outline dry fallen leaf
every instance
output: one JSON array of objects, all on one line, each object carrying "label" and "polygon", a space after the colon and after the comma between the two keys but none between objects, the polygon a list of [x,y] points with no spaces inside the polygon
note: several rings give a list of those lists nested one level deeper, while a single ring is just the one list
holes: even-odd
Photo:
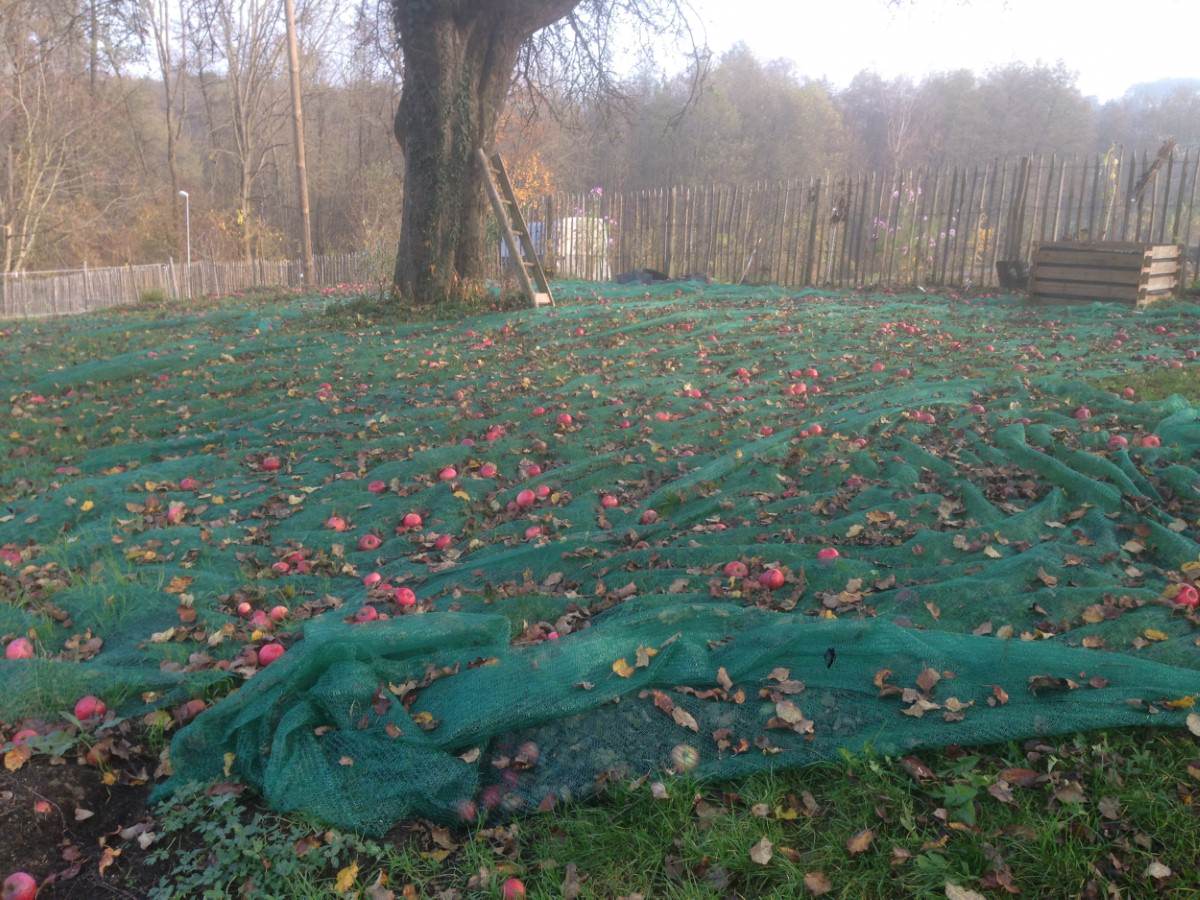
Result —
[{"label": "dry fallen leaf", "polygon": [[870,847],[875,835],[873,829],[864,829],[849,839],[846,845],[848,852],[852,855],[857,855],[863,853]]},{"label": "dry fallen leaf", "polygon": [[634,674],[634,670],[623,657],[613,663],[612,668],[613,672],[623,678],[629,678]]},{"label": "dry fallen leaf", "polygon": [[987,900],[984,896],[973,890],[967,889],[953,883],[947,882],[945,885],[945,896],[950,900]]},{"label": "dry fallen leaf", "polygon": [[1200,714],[1196,713],[1190,713],[1186,719],[1186,724],[1189,731],[1196,736],[1200,736]]},{"label": "dry fallen leaf", "polygon": [[341,869],[337,875],[334,887],[335,892],[341,894],[349,892],[353,887],[358,877],[359,867],[356,861]]},{"label": "dry fallen leaf", "polygon": [[805,873],[804,880],[804,885],[808,892],[814,896],[820,896],[832,891],[832,885],[828,877],[823,872],[817,871]]},{"label": "dry fallen leaf", "polygon": [[756,863],[760,865],[767,865],[773,857],[773,844],[765,835],[761,840],[752,847],[750,851],[750,858]]}]

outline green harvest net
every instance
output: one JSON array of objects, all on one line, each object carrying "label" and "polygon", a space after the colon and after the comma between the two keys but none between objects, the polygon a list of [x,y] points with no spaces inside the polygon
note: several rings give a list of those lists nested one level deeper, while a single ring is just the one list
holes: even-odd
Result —
[{"label": "green harvest net", "polygon": [[[1016,300],[806,293],[714,286],[625,288],[559,287],[584,299],[553,310],[485,314],[465,322],[401,326],[322,314],[335,300],[229,305],[188,317],[124,314],[15,325],[0,339],[0,386],[10,402],[0,514],[0,640],[32,634],[37,658],[0,663],[0,721],[53,716],[90,691],[126,715],[176,709],[190,698],[217,699],[172,741],[173,783],[233,775],[258,789],[272,806],[375,834],[414,814],[443,820],[545,809],[619,779],[671,771],[718,777],[814,761],[867,745],[887,753],[1134,724],[1181,725],[1200,684],[1200,617],[1184,602],[1200,572],[1200,411],[1178,396],[1147,403],[1096,386],[1104,379],[1174,365],[1199,378],[1200,307],[1176,304],[1139,311],[1108,304],[1035,309]],[[260,669],[256,649],[278,641],[287,651]],[[261,621],[273,606],[288,607],[282,622]]]}]

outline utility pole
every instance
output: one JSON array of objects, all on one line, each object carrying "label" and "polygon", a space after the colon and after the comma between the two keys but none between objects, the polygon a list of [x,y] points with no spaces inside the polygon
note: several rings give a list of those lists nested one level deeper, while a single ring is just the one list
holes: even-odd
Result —
[{"label": "utility pole", "polygon": [[302,226],[302,235],[305,287],[312,287],[315,274],[311,232],[309,198],[306,171],[298,41],[296,33],[294,0],[285,0],[285,9],[293,116],[293,132],[295,148],[296,173]]}]

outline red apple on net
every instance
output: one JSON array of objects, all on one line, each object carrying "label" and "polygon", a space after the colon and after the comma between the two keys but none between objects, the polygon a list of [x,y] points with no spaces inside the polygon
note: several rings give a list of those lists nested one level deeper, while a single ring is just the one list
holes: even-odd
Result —
[{"label": "red apple on net", "polygon": [[387,483],[381,480],[372,480],[367,487],[368,491],[375,494],[379,494],[385,492],[387,489]]},{"label": "red apple on net", "polygon": [[872,372],[883,372],[885,369],[885,365],[881,361],[877,361],[872,364],[871,369]]},{"label": "red apple on net", "polygon": [[510,877],[504,881],[502,888],[502,896],[503,900],[523,900],[527,896],[525,887],[522,881],[514,877]]},{"label": "red apple on net", "polygon": [[815,423],[811,425],[807,429],[812,436],[818,436],[823,433],[823,429],[821,425]]},{"label": "red apple on net", "polygon": [[558,425],[564,427],[570,427],[574,422],[572,415],[564,412],[559,414],[556,420]]},{"label": "red apple on net", "polygon": [[281,462],[279,458],[275,456],[268,456],[263,458],[260,464],[260,470],[271,472],[278,471],[281,467]]},{"label": "red apple on net", "polygon": [[274,562],[271,567],[273,572],[280,575],[286,575],[291,571],[291,567],[289,563],[283,560]]},{"label": "red apple on net", "polygon": [[537,406],[531,410],[531,414],[536,417],[540,417],[545,415],[547,411],[545,407],[541,406]]},{"label": "red apple on net", "polygon": [[498,440],[504,436],[504,429],[498,426],[493,426],[485,433],[485,439],[489,442],[493,442]]},{"label": "red apple on net", "polygon": [[452,481],[458,477],[458,472],[453,466],[446,466],[439,473],[439,480],[446,482]]},{"label": "red apple on net", "polygon": [[618,498],[610,494],[606,494],[601,497],[600,503],[603,508],[609,509],[617,507],[619,504]]},{"label": "red apple on net", "polygon": [[180,490],[191,491],[196,490],[199,486],[199,482],[194,478],[189,476],[182,479],[179,484]]},{"label": "red apple on net", "polygon": [[22,745],[32,738],[38,737],[38,732],[30,728],[25,728],[17,731],[12,738],[13,745]]},{"label": "red apple on net", "polygon": [[1135,396],[1136,393],[1133,387],[1126,386],[1122,391],[1122,396],[1126,399],[1132,400]]},{"label": "red apple on net", "polygon": [[810,367],[804,370],[805,377],[810,378],[819,378],[819,373],[817,369]]},{"label": "red apple on net", "polygon": [[526,477],[533,478],[540,476],[543,470],[540,464],[532,463],[526,467],[525,472]]},{"label": "red apple on net", "polygon": [[968,408],[968,412],[977,415],[981,415],[986,413],[986,409],[983,405],[979,404],[971,404]]},{"label": "red apple on net", "polygon": [[[1,895],[4,900],[35,900],[38,888],[36,880],[29,874],[21,870],[8,876],[4,881]],[[519,896],[524,897],[523,889]]]},{"label": "red apple on net", "polygon": [[74,712],[75,718],[83,721],[103,717],[107,710],[106,704],[98,698],[92,695],[86,695],[77,701],[74,707]]},{"label": "red apple on net", "polygon": [[527,508],[533,505],[537,497],[532,490],[524,489],[517,494],[516,501],[518,507]]},{"label": "red apple on net", "polygon": [[727,563],[724,567],[723,571],[726,576],[732,578],[744,578],[748,573],[748,568],[743,562],[735,560]]},{"label": "red apple on net", "polygon": [[418,513],[410,512],[403,517],[401,524],[404,529],[413,529],[420,528],[423,523],[423,519]]},{"label": "red apple on net", "polygon": [[1086,406],[1081,406],[1074,411],[1074,418],[1081,421],[1087,420],[1091,418],[1091,410]]},{"label": "red apple on net", "polygon": [[1146,435],[1141,438],[1140,445],[1147,448],[1157,448],[1161,446],[1161,440],[1157,435],[1151,434],[1150,435]]},{"label": "red apple on net", "polygon": [[354,615],[354,622],[361,624],[371,622],[379,619],[379,614],[374,606],[368,604],[361,607]]},{"label": "red apple on net", "polygon": [[272,621],[278,623],[286,619],[289,613],[289,609],[285,606],[281,605],[277,605],[272,607],[269,613],[269,616]]},{"label": "red apple on net", "polygon": [[26,638],[22,637],[18,637],[9,642],[5,649],[5,658],[8,660],[16,660],[33,658],[35,654],[33,644]]},{"label": "red apple on net", "polygon": [[1108,449],[1113,450],[1122,449],[1128,445],[1128,439],[1120,435],[1113,435],[1108,438],[1107,445]]},{"label": "red apple on net", "polygon": [[479,476],[486,478],[491,478],[497,475],[498,470],[495,464],[489,462],[481,465],[479,471]]},{"label": "red apple on net", "polygon": [[251,604],[246,601],[242,601],[237,606],[236,610],[238,615],[244,618],[249,617],[253,609]]},{"label": "red apple on net", "polygon": [[381,545],[382,541],[376,534],[368,533],[363,535],[358,539],[357,546],[358,550],[363,551],[373,551],[378,549]]},{"label": "red apple on net", "polygon": [[768,425],[763,425],[759,430],[760,436],[767,437],[774,435],[774,430],[772,426]]},{"label": "red apple on net", "polygon": [[761,586],[771,590],[775,590],[783,586],[785,582],[785,577],[783,572],[776,568],[769,568],[761,573],[758,580]]},{"label": "red apple on net", "polygon": [[1181,606],[1193,608],[1200,604],[1200,591],[1195,587],[1189,584],[1180,584],[1174,598],[1175,603]]},{"label": "red apple on net", "polygon": [[448,534],[442,534],[435,539],[434,544],[435,549],[440,550],[444,550],[450,546],[453,540],[452,536]]},{"label": "red apple on net", "polygon": [[474,438],[466,437],[460,441],[460,445],[468,447],[473,447],[475,444]]},{"label": "red apple on net", "polygon": [[282,644],[276,643],[270,643],[262,646],[258,651],[257,656],[259,665],[263,667],[267,666],[279,659],[284,654],[285,650]]},{"label": "red apple on net", "polygon": [[532,540],[538,538],[542,533],[542,528],[538,525],[532,525],[527,528],[524,533],[525,540]]},{"label": "red apple on net", "polygon": [[647,509],[642,514],[640,518],[640,524],[645,525],[651,525],[657,522],[658,518],[658,515],[656,511],[652,509]]},{"label": "red apple on net", "polygon": [[537,499],[545,499],[551,495],[551,489],[547,484],[537,485],[535,492]]},{"label": "red apple on net", "polygon": [[363,577],[363,585],[369,589],[374,587],[380,584],[382,580],[382,575],[378,572],[372,572]]},{"label": "red apple on net", "polygon": [[250,617],[250,623],[254,628],[259,629],[269,628],[271,623],[268,614],[262,610],[255,610]]},{"label": "red apple on net", "polygon": [[839,551],[835,548],[831,547],[824,547],[818,551],[817,556],[818,559],[824,561],[829,561],[836,560],[840,555]]},{"label": "red apple on net", "polygon": [[324,523],[326,528],[339,532],[347,531],[348,523],[343,517],[337,515],[332,515]]}]

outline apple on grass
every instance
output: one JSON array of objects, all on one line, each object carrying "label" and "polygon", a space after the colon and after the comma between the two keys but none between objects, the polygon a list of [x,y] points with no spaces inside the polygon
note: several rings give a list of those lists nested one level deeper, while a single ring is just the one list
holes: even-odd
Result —
[{"label": "apple on grass", "polygon": [[35,657],[34,648],[31,642],[26,638],[22,637],[18,637],[8,643],[5,649],[5,659],[10,660],[29,659]]}]

